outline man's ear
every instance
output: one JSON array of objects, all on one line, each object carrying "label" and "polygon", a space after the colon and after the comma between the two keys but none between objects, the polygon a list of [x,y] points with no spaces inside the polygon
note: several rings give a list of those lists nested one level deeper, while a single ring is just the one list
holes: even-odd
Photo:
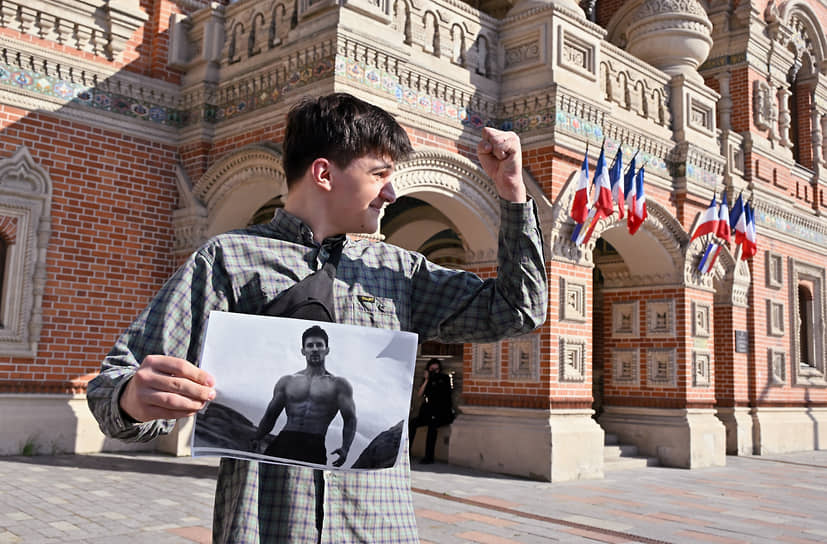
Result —
[{"label": "man's ear", "polygon": [[331,169],[332,163],[328,159],[322,158],[316,158],[310,166],[310,172],[315,186],[320,189],[326,191],[332,190]]}]

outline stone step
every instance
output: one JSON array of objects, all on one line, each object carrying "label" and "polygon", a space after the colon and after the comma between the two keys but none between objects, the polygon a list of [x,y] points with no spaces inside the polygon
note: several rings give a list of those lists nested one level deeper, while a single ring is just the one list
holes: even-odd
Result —
[{"label": "stone step", "polygon": [[635,457],[621,457],[609,460],[604,460],[604,465],[603,469],[604,473],[621,470],[633,469],[659,465],[657,458],[650,458],[639,456]]},{"label": "stone step", "polygon": [[620,444],[617,435],[606,433],[604,440],[604,472],[647,467],[648,466],[658,466],[659,462],[657,458],[638,455],[639,451],[637,446]]},{"label": "stone step", "polygon": [[638,456],[638,450],[637,446],[631,445],[609,445],[604,447],[604,459],[613,459],[621,457],[634,457]]}]

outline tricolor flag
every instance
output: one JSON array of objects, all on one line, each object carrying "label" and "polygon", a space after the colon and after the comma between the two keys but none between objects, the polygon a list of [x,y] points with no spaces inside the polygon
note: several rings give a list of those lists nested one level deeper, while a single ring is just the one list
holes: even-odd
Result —
[{"label": "tricolor flag", "polygon": [[615,161],[610,170],[609,173],[612,195],[614,200],[618,206],[618,213],[620,219],[624,218],[624,212],[625,204],[624,200],[625,194],[624,188],[622,151],[620,147],[618,148]]},{"label": "tricolor flag", "polygon": [[746,228],[747,224],[746,219],[746,215],[741,194],[738,198],[730,213],[730,227],[732,232],[734,232],[734,240],[736,244],[742,244],[746,236]]},{"label": "tricolor flag", "polygon": [[594,181],[596,193],[593,205],[598,211],[598,216],[602,213],[601,217],[607,217],[611,215],[613,211],[612,198],[612,190],[607,166],[605,160],[605,151],[603,146],[597,162]]},{"label": "tricolor flag", "polygon": [[642,166],[634,176],[635,190],[630,206],[630,212],[627,218],[627,225],[630,234],[634,235],[643,223],[648,215],[646,204],[646,196],[643,188],[644,172],[644,166]]},{"label": "tricolor flag", "polygon": [[589,212],[587,219],[584,223],[580,223],[576,224],[572,234],[571,240],[577,245],[581,245],[587,243],[590,239],[595,228],[602,216],[602,212],[593,207]]},{"label": "tricolor flag", "polygon": [[589,176],[588,151],[586,151],[579,173],[577,183],[577,187],[571,211],[571,216],[574,221],[581,224],[587,220],[589,212]]},{"label": "tricolor flag", "polygon": [[635,163],[635,156],[633,156],[628,169],[624,177],[624,182],[625,188],[624,197],[628,212],[630,215],[634,212],[632,208],[634,196],[636,193],[636,187],[635,176],[636,172]]},{"label": "tricolor flag", "polygon": [[722,249],[722,245],[715,242],[709,242],[699,264],[698,269],[702,274],[708,273],[713,267]]},{"label": "tricolor flag", "polygon": [[716,236],[728,243],[730,242],[730,216],[728,207],[726,189],[724,189],[722,193],[722,200],[719,208],[718,223],[716,230]]},{"label": "tricolor flag", "polygon": [[754,256],[757,251],[757,240],[754,219],[754,213],[748,201],[744,206],[744,209],[746,217],[746,230],[744,242],[742,247],[741,260],[746,260]]},{"label": "tricolor flag", "polygon": [[698,225],[691,238],[690,242],[702,235],[711,233],[713,234],[717,232],[718,218],[719,217],[715,194],[713,194],[710,204],[706,210],[702,214]]}]

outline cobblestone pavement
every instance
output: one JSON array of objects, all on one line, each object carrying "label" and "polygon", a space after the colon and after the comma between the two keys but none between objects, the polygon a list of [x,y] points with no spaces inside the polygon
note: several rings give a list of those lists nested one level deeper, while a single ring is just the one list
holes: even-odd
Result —
[{"label": "cobblestone pavement", "polygon": [[[469,470],[442,464],[414,466],[413,485],[417,519],[423,544],[627,543],[714,543],[718,544],[827,543],[827,451],[758,457],[727,457],[727,467],[690,470],[650,467],[608,473],[605,479],[551,484]],[[210,525],[217,459],[207,458],[179,458],[144,454],[82,456],[0,457],[0,543],[207,543],[210,539]]]}]

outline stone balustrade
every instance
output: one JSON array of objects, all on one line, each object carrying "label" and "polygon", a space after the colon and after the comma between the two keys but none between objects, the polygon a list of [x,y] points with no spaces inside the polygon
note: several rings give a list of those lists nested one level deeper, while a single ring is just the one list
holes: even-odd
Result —
[{"label": "stone balustrade", "polygon": [[1,0],[0,5],[0,26],[5,29],[13,30],[111,60],[117,60],[125,48],[127,42],[135,31],[147,21],[147,15],[140,9],[138,0],[125,0],[117,1],[95,0],[88,2],[73,0],[58,1],[54,0],[39,0],[32,2],[19,2],[12,0]]}]

